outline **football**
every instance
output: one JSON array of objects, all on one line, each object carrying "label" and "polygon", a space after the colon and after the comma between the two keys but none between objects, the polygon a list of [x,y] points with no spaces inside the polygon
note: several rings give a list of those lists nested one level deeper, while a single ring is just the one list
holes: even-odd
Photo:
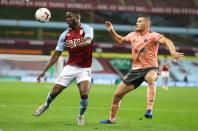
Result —
[{"label": "football", "polygon": [[35,16],[36,20],[42,23],[45,23],[49,21],[51,17],[51,12],[46,8],[41,8],[37,9],[37,10],[35,14]]}]

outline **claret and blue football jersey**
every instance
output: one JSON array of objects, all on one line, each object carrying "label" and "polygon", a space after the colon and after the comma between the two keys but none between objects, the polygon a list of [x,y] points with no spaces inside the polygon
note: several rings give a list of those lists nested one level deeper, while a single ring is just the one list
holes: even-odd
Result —
[{"label": "claret and blue football jersey", "polygon": [[66,64],[71,65],[76,65],[82,67],[82,68],[91,67],[92,59],[92,43],[86,46],[78,47],[73,48],[67,47],[64,46],[65,42],[72,42],[74,43],[79,42],[83,40],[83,38],[91,38],[93,41],[93,27],[90,26],[86,24],[81,24],[79,28],[74,30],[74,29],[69,28],[62,33],[59,38],[58,43],[55,50],[59,51],[63,51],[65,47],[66,48],[67,48],[68,53],[69,51],[69,56],[68,60]]}]

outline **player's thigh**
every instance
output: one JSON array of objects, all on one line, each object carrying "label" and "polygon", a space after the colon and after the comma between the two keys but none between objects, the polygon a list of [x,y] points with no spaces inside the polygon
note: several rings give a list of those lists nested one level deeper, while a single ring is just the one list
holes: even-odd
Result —
[{"label": "player's thigh", "polygon": [[129,85],[131,86],[124,84],[126,83],[121,82],[117,88],[116,93],[115,91],[114,96],[120,97],[121,98],[131,91],[135,89],[136,88],[132,85]]},{"label": "player's thigh", "polygon": [[90,87],[91,83],[91,68],[80,68],[79,70],[81,71],[77,74],[76,79],[77,84],[79,88],[80,94],[88,94],[89,92],[89,90],[91,86]]},{"label": "player's thigh", "polygon": [[91,68],[81,68],[77,69],[80,71],[76,74],[76,80],[77,84],[81,83],[83,81],[90,81],[91,83]]},{"label": "player's thigh", "polygon": [[66,65],[59,76],[56,78],[55,83],[63,86],[67,87],[72,83],[75,78],[77,73],[78,73],[78,70],[76,69],[77,68],[69,65]]},{"label": "player's thigh", "polygon": [[62,92],[65,88],[64,86],[58,84],[54,84],[54,85],[51,92],[54,94],[58,94]]},{"label": "player's thigh", "polygon": [[151,83],[156,81],[158,77],[158,72],[155,70],[151,70],[146,74],[145,79],[147,82]]},{"label": "player's thigh", "polygon": [[89,93],[89,91],[91,87],[91,82],[87,80],[83,80],[85,81],[81,81],[81,82],[77,84],[79,88],[80,94],[81,95],[88,95]]}]

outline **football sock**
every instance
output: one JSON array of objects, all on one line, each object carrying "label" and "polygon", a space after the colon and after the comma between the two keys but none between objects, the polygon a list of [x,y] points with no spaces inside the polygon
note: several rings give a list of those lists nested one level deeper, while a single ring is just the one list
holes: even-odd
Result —
[{"label": "football sock", "polygon": [[110,112],[110,116],[109,119],[111,122],[115,122],[117,113],[119,109],[121,103],[121,99],[118,97],[114,97],[111,108]]},{"label": "football sock", "polygon": [[86,99],[81,99],[80,104],[80,116],[82,116],[85,112],[87,108],[88,104],[88,98]]},{"label": "football sock", "polygon": [[47,102],[46,103],[48,107],[54,99],[57,95],[58,94],[53,94],[50,92],[49,91],[47,98]]},{"label": "football sock", "polygon": [[155,97],[156,89],[155,84],[149,84],[149,87],[147,89],[147,110],[151,110],[152,111]]}]

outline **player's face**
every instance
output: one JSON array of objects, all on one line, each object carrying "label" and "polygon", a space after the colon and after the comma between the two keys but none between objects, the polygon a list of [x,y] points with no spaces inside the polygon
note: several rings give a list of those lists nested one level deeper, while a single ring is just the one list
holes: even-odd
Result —
[{"label": "player's face", "polygon": [[147,20],[143,17],[139,17],[136,22],[136,31],[143,31],[147,29],[148,28],[148,24]]},{"label": "player's face", "polygon": [[67,15],[66,17],[66,21],[68,25],[70,28],[74,28],[77,24],[77,18],[73,15]]}]

